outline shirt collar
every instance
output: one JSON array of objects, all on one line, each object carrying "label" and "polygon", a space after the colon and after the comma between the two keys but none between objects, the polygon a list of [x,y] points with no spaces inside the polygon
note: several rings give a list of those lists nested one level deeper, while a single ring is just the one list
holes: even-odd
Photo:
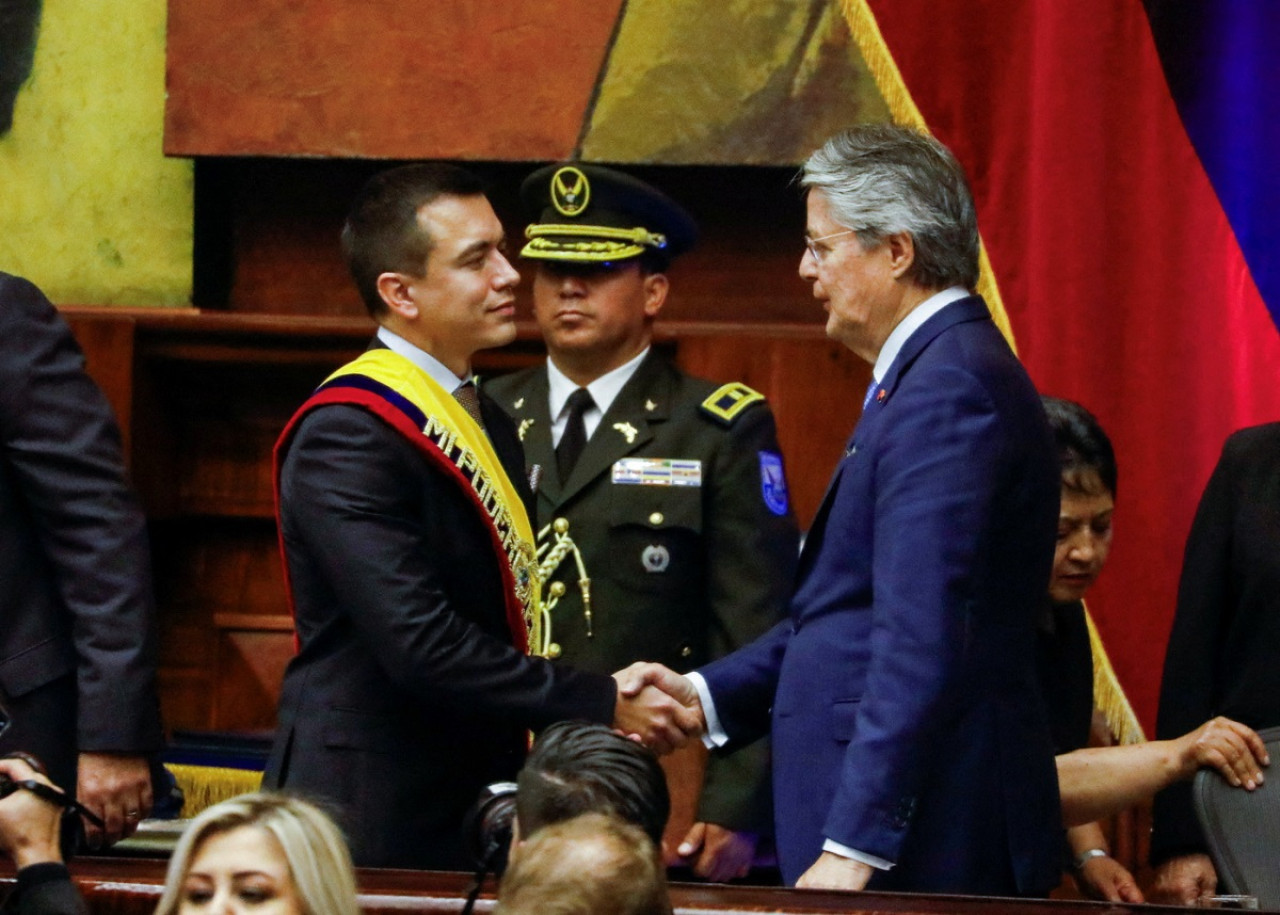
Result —
[{"label": "shirt collar", "polygon": [[908,314],[891,332],[881,349],[873,368],[873,377],[877,383],[884,379],[897,356],[909,338],[928,320],[949,304],[972,295],[969,291],[959,286],[952,286],[930,296]]},{"label": "shirt collar", "polygon": [[[606,413],[617,396],[639,367],[649,352],[648,346],[643,351],[626,363],[589,383],[586,387],[601,414]],[[548,382],[548,404],[549,414],[553,421],[559,417],[569,397],[579,386],[558,369],[549,356],[547,360]]]},{"label": "shirt collar", "polygon": [[468,379],[461,379],[434,357],[384,326],[379,326],[376,336],[387,348],[409,360],[439,385],[451,394]]}]

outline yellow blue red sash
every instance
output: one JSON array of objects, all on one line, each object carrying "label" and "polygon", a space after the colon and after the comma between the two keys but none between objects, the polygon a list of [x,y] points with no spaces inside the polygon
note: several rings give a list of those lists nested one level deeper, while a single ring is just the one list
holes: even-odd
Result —
[{"label": "yellow blue red sash", "polygon": [[[283,458],[298,423],[311,409],[328,404],[351,404],[372,412],[406,437],[432,465],[443,471],[467,496],[485,522],[496,552],[507,560],[498,564],[503,577],[507,619],[514,643],[521,651],[542,653],[542,630],[533,531],[522,500],[507,476],[488,437],[462,406],[447,392],[409,360],[387,349],[371,350],[332,374],[290,420],[275,449],[276,506],[279,519],[279,477]],[[286,587],[293,598],[285,562]]]}]

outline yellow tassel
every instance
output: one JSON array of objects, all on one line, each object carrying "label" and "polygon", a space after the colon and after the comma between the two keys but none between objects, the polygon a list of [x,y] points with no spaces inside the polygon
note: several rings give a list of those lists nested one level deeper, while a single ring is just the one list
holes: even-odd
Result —
[{"label": "yellow tassel", "polygon": [[262,775],[260,771],[231,768],[174,764],[166,764],[166,768],[170,771],[184,795],[184,803],[181,814],[183,818],[193,817],[208,807],[236,796],[260,790]]},{"label": "yellow tassel", "polygon": [[1086,607],[1085,613],[1093,659],[1094,683],[1093,687],[1095,707],[1102,711],[1108,726],[1118,743],[1129,744],[1145,742],[1145,734],[1118,680],[1096,627]]},{"label": "yellow tassel", "polygon": [[[867,0],[841,0],[842,9],[853,38],[891,114],[894,123],[928,131],[928,126],[910,93],[899,69],[886,43]],[[995,322],[1016,354],[1017,350],[1011,327],[984,243],[980,245],[979,260],[980,273],[976,291],[984,298]]]}]

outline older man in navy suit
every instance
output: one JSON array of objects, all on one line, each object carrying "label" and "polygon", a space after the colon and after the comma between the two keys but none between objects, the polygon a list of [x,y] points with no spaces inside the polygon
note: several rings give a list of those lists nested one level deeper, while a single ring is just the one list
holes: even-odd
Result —
[{"label": "older man in navy suit", "polygon": [[1055,455],[1047,422],[1032,384],[973,289],[977,280],[979,242],[972,198],[961,168],[945,147],[924,134],[889,126],[866,126],[835,136],[806,162],[807,236],[800,272],[828,313],[827,333],[875,366],[863,411],[806,539],[789,618],[752,644],[681,679],[652,666],[632,671],[638,681],[659,682],[676,695],[699,692],[711,741],[733,747],[772,730],[778,851],[784,878],[803,886],[1014,895],[1046,894],[1059,879],[1061,831],[1053,753],[1034,671],[1034,628],[1053,554],[1058,499]]}]

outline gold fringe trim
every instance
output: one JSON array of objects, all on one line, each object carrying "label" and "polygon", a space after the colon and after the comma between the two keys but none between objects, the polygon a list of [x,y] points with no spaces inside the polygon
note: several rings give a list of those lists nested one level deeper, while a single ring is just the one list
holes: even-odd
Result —
[{"label": "gold fringe trim", "polygon": [[[895,123],[928,131],[928,125],[911,95],[882,34],[868,0],[841,0],[842,11],[855,41],[881,94],[884,98]],[[1102,711],[1113,734],[1121,744],[1143,742],[1147,738],[1116,676],[1096,628],[1086,609],[1086,616],[1093,656],[1095,706]],[[977,291],[987,302],[993,319],[1016,353],[1018,349],[984,242],[979,251],[980,273]]]},{"label": "gold fringe trim", "polygon": [[[841,7],[852,35],[881,95],[885,100],[895,123],[928,131],[928,126],[907,87],[904,79],[886,43],[867,0],[841,0]],[[1017,349],[1012,330],[985,246],[982,242],[979,254],[980,273],[976,291],[984,298],[995,322],[1016,354]]]},{"label": "gold fringe trim", "polygon": [[1095,707],[1102,712],[1109,728],[1118,743],[1123,745],[1145,742],[1146,738],[1142,727],[1117,678],[1097,629],[1086,606],[1085,616],[1088,629],[1093,661],[1093,686]]},{"label": "gold fringe trim", "polygon": [[166,768],[171,772],[184,795],[184,803],[181,814],[183,818],[193,817],[208,807],[236,796],[260,790],[262,775],[260,771],[231,768],[174,764],[166,764]]}]

